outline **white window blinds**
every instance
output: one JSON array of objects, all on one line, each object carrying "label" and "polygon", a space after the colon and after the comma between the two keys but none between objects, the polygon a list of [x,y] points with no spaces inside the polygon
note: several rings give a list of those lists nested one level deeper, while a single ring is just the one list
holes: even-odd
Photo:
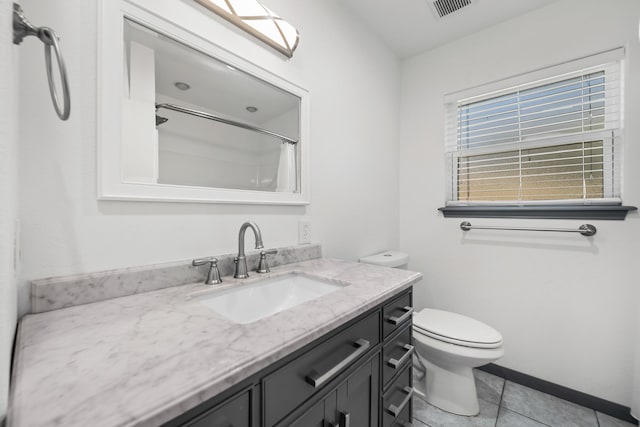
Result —
[{"label": "white window blinds", "polygon": [[[449,173],[448,205],[481,204],[592,203],[620,203],[622,103],[621,53],[619,59],[611,60],[611,53],[606,54],[607,62],[544,78],[536,78],[541,72],[532,73],[530,82],[525,75],[518,78],[525,82],[505,89],[462,99],[456,99],[446,104],[446,148]],[[589,58],[593,62],[599,62],[596,56]]]}]

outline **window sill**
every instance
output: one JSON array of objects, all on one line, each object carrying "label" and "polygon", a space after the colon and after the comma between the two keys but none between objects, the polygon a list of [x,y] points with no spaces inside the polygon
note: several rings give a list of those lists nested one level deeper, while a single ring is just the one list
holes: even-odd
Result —
[{"label": "window sill", "polygon": [[538,206],[451,206],[439,208],[444,217],[457,218],[530,218],[553,219],[578,219],[601,220],[624,220],[629,211],[636,211],[637,207],[632,206],[612,205],[540,205]]}]

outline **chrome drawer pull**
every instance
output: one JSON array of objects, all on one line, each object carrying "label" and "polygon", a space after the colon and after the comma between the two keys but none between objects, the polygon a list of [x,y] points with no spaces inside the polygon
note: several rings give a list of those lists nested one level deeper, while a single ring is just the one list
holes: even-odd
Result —
[{"label": "chrome drawer pull", "polygon": [[412,387],[407,386],[402,390],[408,394],[404,399],[399,406],[391,405],[387,408],[387,411],[396,418],[402,411],[412,398],[414,391]]},{"label": "chrome drawer pull", "polygon": [[388,321],[393,324],[396,325],[400,324],[407,320],[413,313],[414,312],[414,308],[410,306],[406,306],[402,308],[402,309],[406,311],[406,313],[399,317],[392,316],[388,318]]},{"label": "chrome drawer pull", "polygon": [[340,371],[347,367],[352,362],[367,351],[370,346],[370,341],[361,338],[354,342],[354,344],[357,349],[329,370],[322,374],[317,373],[315,370],[305,377],[306,381],[315,388],[321,387],[325,383]]},{"label": "chrome drawer pull", "polygon": [[402,366],[407,360],[407,359],[411,357],[415,350],[413,345],[408,344],[403,345],[403,349],[407,350],[405,354],[398,360],[393,358],[388,361],[388,364],[394,369],[398,369],[398,367]]},{"label": "chrome drawer pull", "polygon": [[340,427],[350,427],[350,414],[348,413],[341,412],[340,415]]}]

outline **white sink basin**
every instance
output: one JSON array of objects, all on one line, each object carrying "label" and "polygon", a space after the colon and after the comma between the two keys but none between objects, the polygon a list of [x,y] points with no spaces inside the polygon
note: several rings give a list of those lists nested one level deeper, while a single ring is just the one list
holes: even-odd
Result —
[{"label": "white sink basin", "polygon": [[297,273],[292,273],[281,276],[263,280],[248,285],[244,285],[221,291],[198,296],[194,298],[201,304],[228,319],[239,324],[248,324],[287,309],[343,288],[347,284],[342,284]]}]

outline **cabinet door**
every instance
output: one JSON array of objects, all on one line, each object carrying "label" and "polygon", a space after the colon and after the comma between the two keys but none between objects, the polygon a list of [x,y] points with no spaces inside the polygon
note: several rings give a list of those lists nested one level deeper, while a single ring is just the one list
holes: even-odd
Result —
[{"label": "cabinet door", "polygon": [[348,378],[337,390],[339,427],[365,427],[378,426],[380,389],[379,384],[379,355],[376,355]]},{"label": "cabinet door", "polygon": [[247,427],[251,426],[251,407],[250,392],[246,391],[241,394],[230,399],[186,424],[184,426],[193,427]]},{"label": "cabinet door", "polygon": [[324,402],[320,401],[315,405],[310,408],[306,413],[292,423],[290,427],[325,427],[324,418],[325,420],[324,407]]},{"label": "cabinet door", "polygon": [[324,400],[317,403],[301,416],[289,424],[286,424],[290,427],[337,427],[338,423],[334,423],[336,408],[336,400],[337,393],[334,391],[327,396]]}]

